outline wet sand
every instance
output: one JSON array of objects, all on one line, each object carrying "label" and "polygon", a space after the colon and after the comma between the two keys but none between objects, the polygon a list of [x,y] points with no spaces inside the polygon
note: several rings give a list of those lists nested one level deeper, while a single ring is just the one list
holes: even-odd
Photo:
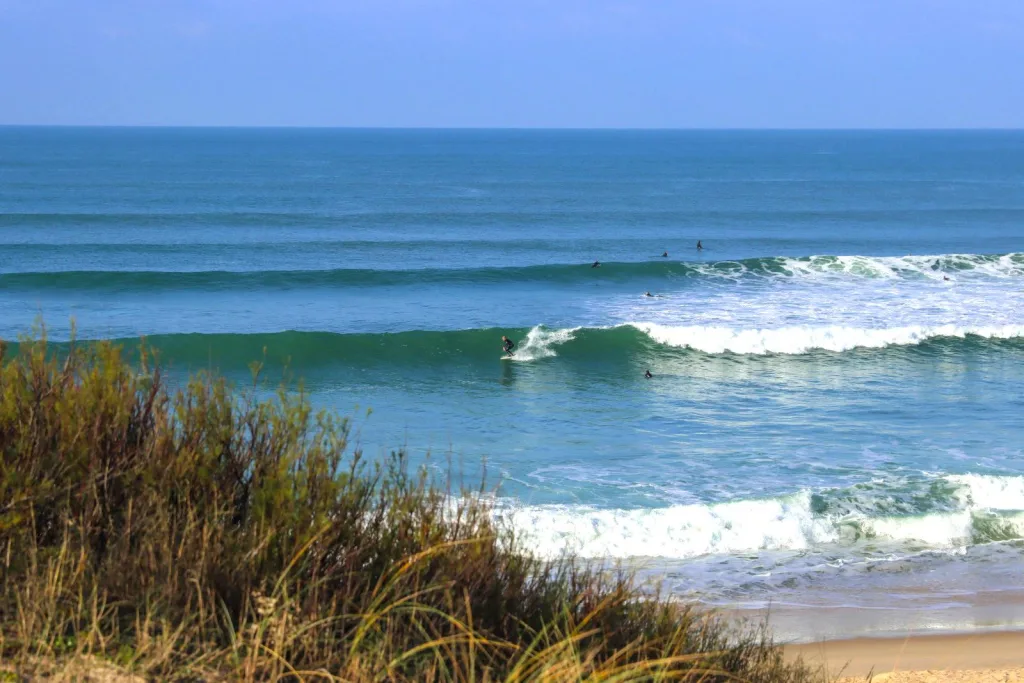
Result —
[{"label": "wet sand", "polygon": [[794,645],[785,648],[788,659],[800,656],[810,665],[826,665],[832,680],[864,681],[873,674],[873,680],[889,683],[955,683],[981,681],[1024,682],[1024,631],[958,634],[948,635],[917,635],[898,638],[861,638]]}]

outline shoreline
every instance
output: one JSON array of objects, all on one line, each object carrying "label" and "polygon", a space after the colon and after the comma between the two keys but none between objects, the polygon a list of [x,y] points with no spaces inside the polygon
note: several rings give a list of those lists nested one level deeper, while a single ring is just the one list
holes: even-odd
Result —
[{"label": "shoreline", "polygon": [[1024,590],[1017,587],[955,595],[949,593],[935,595],[924,589],[911,599],[905,586],[899,599],[893,598],[889,606],[839,606],[812,603],[803,605],[784,604],[765,607],[719,607],[736,620],[750,622],[767,621],[778,642],[796,645],[864,639],[902,639],[908,637],[943,636],[971,636],[981,634],[1024,632]]},{"label": "shoreline", "polygon": [[979,680],[1024,681],[1024,630],[963,633],[921,634],[886,637],[863,637],[784,645],[785,657],[791,662],[799,657],[810,666],[825,666],[831,680],[839,679],[864,680],[871,674],[876,680],[939,681],[974,681]]}]

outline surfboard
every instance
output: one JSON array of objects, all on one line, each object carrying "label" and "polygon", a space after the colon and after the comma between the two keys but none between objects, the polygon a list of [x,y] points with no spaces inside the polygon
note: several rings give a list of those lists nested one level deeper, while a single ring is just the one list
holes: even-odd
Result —
[{"label": "surfboard", "polygon": [[515,356],[511,356],[503,355],[502,357],[501,355],[501,360],[515,360]]}]

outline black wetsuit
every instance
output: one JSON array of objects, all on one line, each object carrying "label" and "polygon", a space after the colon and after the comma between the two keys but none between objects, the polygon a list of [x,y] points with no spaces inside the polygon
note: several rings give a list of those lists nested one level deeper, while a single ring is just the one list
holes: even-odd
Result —
[{"label": "black wetsuit", "polygon": [[510,339],[506,339],[503,343],[503,348],[506,353],[511,356],[514,355],[512,351],[515,345]]}]

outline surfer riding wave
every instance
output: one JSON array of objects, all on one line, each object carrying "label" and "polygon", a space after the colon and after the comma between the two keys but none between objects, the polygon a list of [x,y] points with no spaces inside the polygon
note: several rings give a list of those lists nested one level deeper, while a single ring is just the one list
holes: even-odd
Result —
[{"label": "surfer riding wave", "polygon": [[514,342],[513,342],[506,336],[502,334],[502,350],[506,353],[509,358],[515,355],[512,350],[515,346]]}]

